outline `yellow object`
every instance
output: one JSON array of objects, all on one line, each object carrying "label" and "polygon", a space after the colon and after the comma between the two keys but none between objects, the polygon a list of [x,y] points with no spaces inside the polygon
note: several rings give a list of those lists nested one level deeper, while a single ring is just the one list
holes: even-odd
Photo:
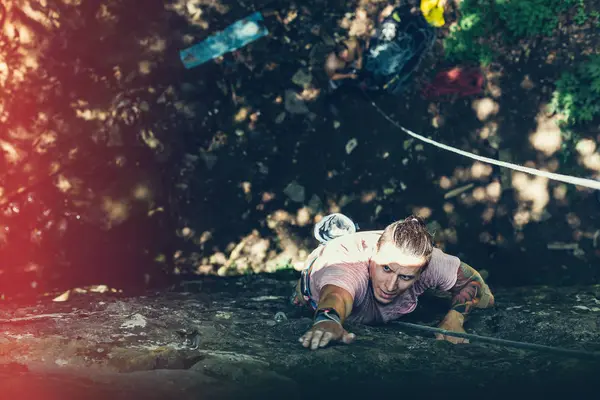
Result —
[{"label": "yellow object", "polygon": [[424,17],[429,24],[435,27],[440,27],[445,24],[444,15],[444,9],[442,4],[443,0],[421,0],[421,5],[420,7]]}]

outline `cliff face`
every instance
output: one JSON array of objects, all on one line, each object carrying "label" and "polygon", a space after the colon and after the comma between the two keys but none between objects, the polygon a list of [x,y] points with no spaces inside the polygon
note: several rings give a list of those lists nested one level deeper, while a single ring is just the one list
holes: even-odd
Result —
[{"label": "cliff face", "polygon": [[[387,2],[232,0],[146,0],[143,5],[124,0],[73,2],[17,0],[0,4],[0,90],[0,293],[6,297],[99,283],[120,287],[155,287],[175,272],[225,275],[268,271],[298,265],[314,244],[310,230],[319,217],[338,210],[350,216],[364,229],[378,229],[411,213],[422,215],[435,233],[437,244],[475,267],[488,270],[495,284],[598,283],[598,202],[593,192],[491,167],[424,144],[406,136],[381,115],[359,91],[341,90],[329,96],[321,67],[334,37],[367,34]],[[556,123],[559,116],[545,113],[559,75],[582,56],[595,51],[599,30],[585,24],[567,24],[576,9],[560,18],[560,30],[548,36],[504,43],[502,26],[486,39],[499,52],[494,68],[482,68],[486,83],[481,93],[458,98],[453,96],[425,99],[420,93],[437,73],[466,64],[445,58],[451,49],[474,50],[463,44],[444,50],[444,39],[459,20],[486,17],[478,5],[471,16],[456,10],[456,2],[447,2],[446,25],[437,31],[438,41],[414,75],[402,96],[373,95],[379,107],[392,118],[413,131],[467,151],[546,170],[583,176],[595,175],[600,169],[596,125],[576,133],[567,142]],[[179,52],[259,9],[271,34],[225,57],[186,71],[179,57]],[[521,18],[522,13],[548,17],[542,8],[510,4],[516,11],[504,16]],[[577,2],[592,17],[598,1]]]},{"label": "cliff face", "polygon": [[[458,345],[437,341],[427,333],[410,332],[393,324],[378,327],[348,326],[357,336],[356,342],[348,346],[335,346],[312,352],[301,347],[297,339],[310,325],[310,314],[288,305],[293,280],[270,276],[191,282],[173,291],[132,298],[96,293],[79,293],[62,302],[41,301],[34,305],[16,307],[8,304],[1,311],[0,388],[7,398],[69,398],[113,399],[291,398],[322,397],[338,389],[345,397],[356,398],[377,392],[388,395],[418,393],[425,398],[442,395],[446,398],[458,398],[474,388],[482,397],[495,398],[512,394],[584,393],[599,365],[600,360],[582,360],[552,354],[478,343]],[[496,291],[496,309],[475,311],[466,325],[467,331],[481,335],[575,349],[600,350],[600,286],[563,289],[535,287]],[[444,300],[427,296],[416,312],[404,320],[434,326],[444,312]]]}]

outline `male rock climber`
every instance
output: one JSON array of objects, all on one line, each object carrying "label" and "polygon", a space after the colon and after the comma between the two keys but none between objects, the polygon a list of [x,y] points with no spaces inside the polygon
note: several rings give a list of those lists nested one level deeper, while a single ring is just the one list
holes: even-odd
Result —
[{"label": "male rock climber", "polygon": [[[355,339],[355,335],[346,331],[343,324],[347,321],[368,324],[384,323],[398,318],[416,309],[418,297],[428,289],[432,289],[450,292],[452,296],[451,308],[438,326],[442,329],[464,333],[463,323],[466,316],[473,307],[486,308],[494,305],[494,298],[488,286],[478,272],[455,256],[449,255],[434,247],[432,236],[421,219],[414,216],[392,223],[382,231],[369,231],[357,232],[354,223],[342,214],[331,214],[315,226],[315,237],[322,243],[308,257],[296,289],[295,304],[308,305],[315,311],[313,325],[299,340],[303,346],[313,350],[324,347],[331,342],[351,343]],[[437,339],[464,344],[464,339],[438,334]]]},{"label": "male rock climber", "polygon": [[363,50],[359,41],[355,37],[350,39],[337,43],[333,51],[326,57],[324,69],[329,78],[330,89],[335,90],[344,82],[356,80],[363,65]]}]

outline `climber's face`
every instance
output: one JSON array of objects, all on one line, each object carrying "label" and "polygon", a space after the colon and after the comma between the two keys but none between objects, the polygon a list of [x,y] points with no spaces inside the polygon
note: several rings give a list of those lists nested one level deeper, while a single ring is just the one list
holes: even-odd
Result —
[{"label": "climber's face", "polygon": [[384,243],[371,258],[369,262],[369,270],[373,293],[376,300],[382,304],[388,304],[412,287],[428,264],[428,260],[424,257],[416,257],[409,254],[390,243]]}]

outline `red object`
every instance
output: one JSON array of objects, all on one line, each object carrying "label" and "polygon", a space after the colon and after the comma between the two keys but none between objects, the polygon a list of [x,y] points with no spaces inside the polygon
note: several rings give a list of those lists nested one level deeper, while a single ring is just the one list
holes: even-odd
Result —
[{"label": "red object", "polygon": [[461,97],[478,94],[483,91],[484,78],[479,68],[468,68],[456,67],[451,69],[439,72],[431,83],[426,84],[422,91],[424,97],[429,99],[450,94],[456,94]]}]

